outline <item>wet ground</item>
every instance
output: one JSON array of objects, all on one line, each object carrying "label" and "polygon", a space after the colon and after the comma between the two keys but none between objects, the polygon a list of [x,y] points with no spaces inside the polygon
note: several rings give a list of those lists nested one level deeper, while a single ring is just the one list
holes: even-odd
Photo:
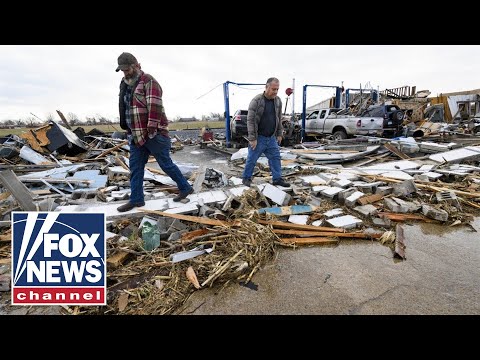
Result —
[{"label": "wet ground", "polygon": [[[472,225],[454,227],[426,224],[404,225],[406,261],[393,260],[392,250],[378,242],[362,240],[342,241],[335,247],[316,246],[293,249],[280,249],[276,260],[262,269],[253,277],[251,286],[247,287],[237,284],[231,284],[221,289],[204,289],[193,294],[178,313],[201,315],[226,314],[230,315],[245,314],[310,314],[414,314],[480,314],[480,218],[476,218]],[[213,167],[230,175],[232,171],[227,161],[228,156],[209,149],[201,149],[197,146],[186,146],[171,156],[175,161]],[[0,314],[57,314],[66,312],[58,307],[10,307],[10,293],[0,293]]]},{"label": "wet ground", "polygon": [[406,261],[394,260],[390,249],[378,242],[364,241],[342,241],[335,247],[314,246],[295,250],[281,249],[275,262],[265,267],[252,278],[257,290],[236,284],[230,285],[217,293],[211,289],[196,292],[181,310],[181,314],[279,314],[382,314],[480,314],[480,238],[478,232],[480,228],[480,218],[476,218],[472,226],[465,226],[458,228],[446,228],[440,225],[405,225]]}]

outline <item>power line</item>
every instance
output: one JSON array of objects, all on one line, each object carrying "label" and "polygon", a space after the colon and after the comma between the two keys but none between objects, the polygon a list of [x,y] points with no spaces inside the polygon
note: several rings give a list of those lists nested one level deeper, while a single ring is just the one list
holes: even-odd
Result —
[{"label": "power line", "polygon": [[221,83],[219,84],[212,89],[210,90],[206,93],[202,95],[195,100],[197,100],[211,92],[221,85],[223,85],[223,83]]},{"label": "power line", "polygon": [[260,88],[251,89],[253,88],[246,88],[238,85],[234,85],[237,86],[239,88],[247,90],[254,90],[256,91],[264,89],[262,88],[264,87]]},{"label": "power line", "polygon": [[[198,100],[204,96],[208,94],[220,86],[224,84],[222,83],[219,84],[204,94],[195,99],[196,100]],[[239,88],[247,90],[253,90],[257,91],[262,89],[264,88],[257,88],[251,89],[253,88],[246,88],[238,85],[234,85],[237,86]]]}]

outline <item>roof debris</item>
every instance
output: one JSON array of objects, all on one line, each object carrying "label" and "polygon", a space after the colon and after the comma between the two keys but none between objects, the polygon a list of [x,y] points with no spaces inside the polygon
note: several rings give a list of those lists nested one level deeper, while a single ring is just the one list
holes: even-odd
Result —
[{"label": "roof debris", "polygon": [[[0,145],[0,157],[1,209],[0,260],[8,262],[11,256],[10,228],[3,223],[9,221],[11,211],[20,210],[36,211],[46,209],[54,211],[105,212],[107,221],[107,265],[108,277],[107,306],[69,309],[70,314],[173,314],[181,312],[182,305],[193,292],[209,287],[236,283],[248,286],[254,274],[272,261],[279,246],[294,249],[298,246],[322,245],[335,246],[345,239],[364,241],[377,241],[391,248],[393,257],[405,260],[408,250],[401,224],[416,221],[454,225],[470,222],[480,208],[480,137],[438,137],[423,135],[427,141],[368,138],[369,146],[350,143],[305,143],[302,149],[282,148],[282,173],[291,186],[287,188],[272,185],[267,159],[259,159],[251,188],[242,185],[240,179],[246,156],[244,148],[234,152],[223,149],[223,153],[230,153],[228,174],[207,165],[177,164],[195,189],[187,204],[172,202],[173,196],[178,190],[168,177],[151,167],[145,170],[145,206],[121,213],[115,210],[122,201],[127,201],[130,193],[128,165],[129,146],[125,139],[85,134],[82,140],[72,131],[53,122]],[[181,139],[175,135],[175,151],[181,151],[188,146],[203,145],[202,149],[218,148],[221,141],[203,142]],[[7,282],[1,282],[0,291],[10,291]]]}]

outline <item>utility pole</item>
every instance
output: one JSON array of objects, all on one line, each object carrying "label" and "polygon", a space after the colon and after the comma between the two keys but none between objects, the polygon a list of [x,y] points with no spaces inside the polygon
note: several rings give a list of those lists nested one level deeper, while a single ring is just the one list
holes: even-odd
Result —
[{"label": "utility pole", "polygon": [[292,101],[292,122],[295,118],[294,102],[295,96],[295,78],[293,78],[292,88],[293,92]]}]

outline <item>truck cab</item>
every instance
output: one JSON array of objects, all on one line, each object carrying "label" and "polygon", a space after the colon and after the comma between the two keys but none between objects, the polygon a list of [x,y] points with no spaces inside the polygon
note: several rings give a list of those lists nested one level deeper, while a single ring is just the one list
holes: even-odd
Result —
[{"label": "truck cab", "polygon": [[331,135],[334,140],[338,140],[357,135],[370,135],[381,136],[383,131],[384,123],[383,117],[362,116],[362,117],[350,115],[338,114],[341,109],[336,108],[317,109],[306,117],[305,126],[305,132],[308,137],[315,137],[321,135]]}]

